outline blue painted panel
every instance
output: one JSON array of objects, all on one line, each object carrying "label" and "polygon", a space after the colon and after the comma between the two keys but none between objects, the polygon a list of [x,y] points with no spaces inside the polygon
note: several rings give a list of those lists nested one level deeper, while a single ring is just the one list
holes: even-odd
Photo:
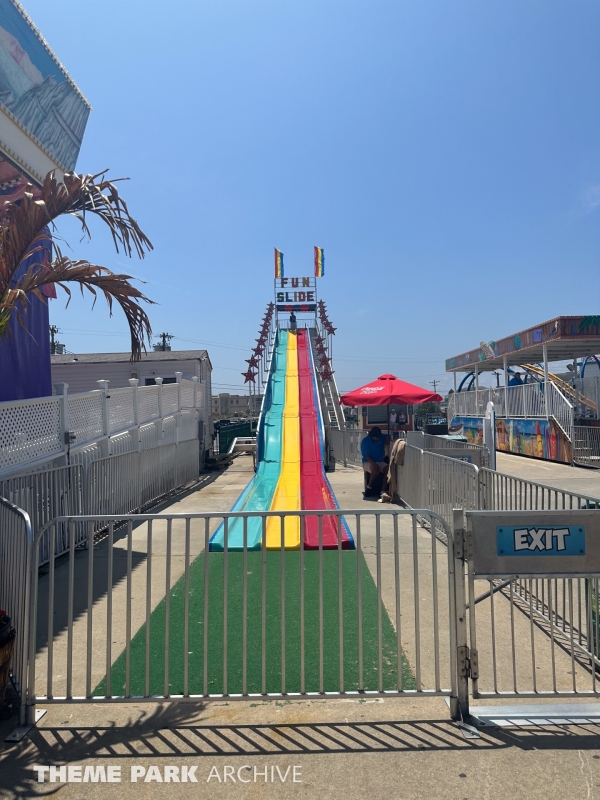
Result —
[{"label": "blue painted panel", "polygon": [[586,549],[585,526],[524,526],[508,526],[496,527],[497,556],[576,556],[585,555]]}]

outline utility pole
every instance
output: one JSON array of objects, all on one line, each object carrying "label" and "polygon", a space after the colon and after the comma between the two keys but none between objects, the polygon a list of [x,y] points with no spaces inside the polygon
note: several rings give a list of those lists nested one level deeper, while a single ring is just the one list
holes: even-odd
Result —
[{"label": "utility pole", "polygon": [[433,385],[434,392],[436,392],[436,389],[437,385],[440,381],[435,379],[429,383],[432,385]]},{"label": "utility pole", "polygon": [[58,327],[52,324],[49,328],[51,339],[51,353],[52,355],[56,354],[56,348],[55,335],[61,332]]},{"label": "utility pole", "polygon": [[154,346],[155,351],[167,351],[171,349],[170,344],[171,339],[174,338],[174,335],[164,332],[157,335],[161,341]]}]

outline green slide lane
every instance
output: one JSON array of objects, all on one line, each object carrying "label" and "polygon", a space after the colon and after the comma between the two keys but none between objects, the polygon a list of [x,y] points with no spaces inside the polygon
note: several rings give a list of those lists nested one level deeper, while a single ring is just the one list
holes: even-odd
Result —
[{"label": "green slide lane", "polygon": [[[232,511],[269,511],[281,470],[282,450],[283,415],[285,403],[285,387],[288,335],[287,331],[279,331],[277,337],[258,433],[258,466],[256,474],[233,506]],[[234,551],[243,549],[243,521],[239,519],[229,520],[228,539],[228,549]],[[262,525],[260,518],[248,519],[247,528],[247,545],[250,550],[261,549]],[[220,525],[210,542],[210,551],[224,551],[224,526]]]}]

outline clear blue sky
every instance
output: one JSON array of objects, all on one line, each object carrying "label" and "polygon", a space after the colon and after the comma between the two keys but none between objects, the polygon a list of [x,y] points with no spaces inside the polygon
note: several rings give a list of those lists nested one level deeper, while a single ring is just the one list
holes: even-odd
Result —
[{"label": "clear blue sky", "polygon": [[[208,347],[219,387],[237,387],[264,308],[272,296],[272,247],[284,251],[287,275],[308,273],[314,244],[325,247],[327,275],[319,284],[335,327],[334,365],[339,387],[345,391],[388,371],[423,385],[437,377],[449,389],[443,359],[562,313],[600,313],[600,47],[600,6],[591,0],[426,0],[363,0],[175,0],[163,4],[150,0],[24,0],[25,7],[93,106],[77,169],[88,172],[110,167],[112,175],[132,178],[122,191],[156,250],[142,262],[117,257],[100,229],[88,248],[69,236],[75,254],[147,279],[146,293],[160,304],[150,310],[154,330],[172,332],[177,349]],[[51,319],[64,330],[61,340],[75,352],[127,349],[126,325],[118,310],[110,321],[102,302],[74,300],[66,312],[61,301],[52,301]]]}]

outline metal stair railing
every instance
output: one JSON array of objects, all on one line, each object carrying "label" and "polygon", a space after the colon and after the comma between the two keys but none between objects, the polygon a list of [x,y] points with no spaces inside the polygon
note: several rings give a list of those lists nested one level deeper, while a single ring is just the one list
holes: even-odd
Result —
[{"label": "metal stair railing", "polygon": [[550,382],[546,385],[548,389],[547,402],[548,415],[552,417],[561,428],[570,442],[574,442],[574,408],[571,403],[554,383]]}]

